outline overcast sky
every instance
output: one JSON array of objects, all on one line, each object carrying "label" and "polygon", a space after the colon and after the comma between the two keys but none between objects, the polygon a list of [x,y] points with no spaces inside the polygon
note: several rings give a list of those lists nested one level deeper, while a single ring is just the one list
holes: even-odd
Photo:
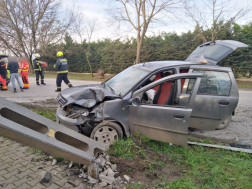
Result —
[{"label": "overcast sky", "polygon": [[[73,3],[78,10],[84,13],[87,17],[91,18],[95,18],[99,19],[100,27],[99,31],[95,32],[94,35],[93,40],[108,38],[115,39],[121,36],[119,36],[119,31],[112,27],[108,27],[107,23],[108,23],[109,16],[106,11],[106,9],[108,5],[106,0],[62,0],[63,2],[63,6],[69,8],[73,6]],[[188,24],[183,23],[169,19],[166,25],[158,25],[160,26],[155,25],[154,29],[150,29],[150,32],[147,33],[147,35],[152,35],[156,34],[157,35],[162,32],[175,32],[179,34],[189,31],[194,29],[192,21],[187,20]],[[231,0],[231,4],[233,2],[236,7],[252,6],[252,0]],[[252,21],[252,12],[245,18],[237,21],[238,24],[245,24]],[[124,33],[125,34],[123,36],[127,37],[136,36],[135,33]],[[202,9],[206,9],[206,8],[202,3]],[[203,1],[199,0],[198,0],[200,4]],[[211,13],[207,13],[210,15],[211,17]],[[75,40],[78,40],[77,36]]]}]

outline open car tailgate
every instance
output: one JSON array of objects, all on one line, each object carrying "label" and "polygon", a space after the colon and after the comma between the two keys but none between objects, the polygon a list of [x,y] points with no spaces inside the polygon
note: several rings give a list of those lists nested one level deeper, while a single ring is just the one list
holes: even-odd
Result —
[{"label": "open car tailgate", "polygon": [[192,62],[195,63],[200,63],[200,59],[203,59],[207,61],[205,63],[213,64],[215,65],[238,48],[248,47],[249,46],[241,42],[232,40],[215,40],[217,41],[213,41],[205,43],[199,46],[187,57],[186,61]]}]

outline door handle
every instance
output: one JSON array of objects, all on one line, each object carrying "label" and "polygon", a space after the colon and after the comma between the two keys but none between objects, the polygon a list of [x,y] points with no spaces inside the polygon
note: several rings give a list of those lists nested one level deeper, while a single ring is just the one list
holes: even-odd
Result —
[{"label": "door handle", "polygon": [[229,101],[223,100],[221,100],[217,102],[221,105],[229,105]]},{"label": "door handle", "polygon": [[185,117],[185,115],[181,114],[173,114],[173,117],[176,118],[180,118],[181,119]]}]

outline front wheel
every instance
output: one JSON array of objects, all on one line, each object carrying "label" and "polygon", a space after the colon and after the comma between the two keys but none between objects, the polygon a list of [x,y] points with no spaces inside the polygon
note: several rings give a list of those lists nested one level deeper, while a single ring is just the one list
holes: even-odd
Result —
[{"label": "front wheel", "polygon": [[220,126],[216,128],[216,130],[220,130],[224,129],[228,127],[232,119],[232,113],[227,119],[223,121],[223,122]]},{"label": "front wheel", "polygon": [[92,139],[98,142],[100,142],[106,145],[107,146],[112,145],[114,141],[119,139],[123,137],[123,132],[120,126],[117,124],[113,122],[104,122],[99,124],[93,129],[93,130],[90,136]]}]

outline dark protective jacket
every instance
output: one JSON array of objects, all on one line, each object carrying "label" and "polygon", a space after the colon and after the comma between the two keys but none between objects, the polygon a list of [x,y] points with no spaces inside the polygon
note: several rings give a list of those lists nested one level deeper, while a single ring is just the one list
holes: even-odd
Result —
[{"label": "dark protective jacket", "polygon": [[42,63],[43,62],[38,59],[34,59],[33,61],[34,71],[44,71],[44,69],[41,65]]},{"label": "dark protective jacket", "polygon": [[59,74],[64,73],[68,73],[68,64],[66,59],[62,56],[61,56],[57,59],[55,67],[57,68],[57,73]]},{"label": "dark protective jacket", "polygon": [[7,69],[10,70],[10,74],[14,73],[18,73],[19,66],[18,62],[9,62],[8,65]]},{"label": "dark protective jacket", "polygon": [[0,75],[5,76],[6,76],[7,73],[6,64],[4,61],[1,61],[0,64]]}]

